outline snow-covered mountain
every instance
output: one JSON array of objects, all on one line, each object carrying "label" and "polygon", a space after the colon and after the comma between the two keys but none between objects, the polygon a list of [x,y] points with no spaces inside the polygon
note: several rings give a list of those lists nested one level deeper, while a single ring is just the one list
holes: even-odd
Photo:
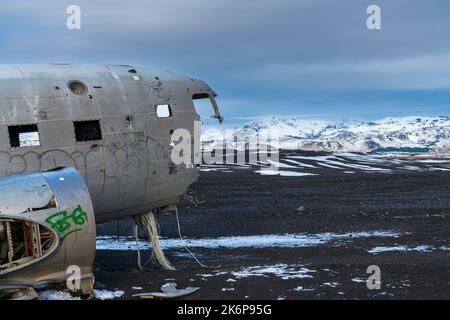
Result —
[{"label": "snow-covered mountain", "polygon": [[[450,151],[450,117],[416,117],[410,116],[398,118],[387,118],[373,122],[316,120],[297,118],[292,119],[284,118],[272,118],[265,120],[251,122],[241,127],[236,129],[236,135],[240,140],[244,137],[254,138],[258,134],[264,134],[268,132],[278,132],[279,138],[279,143],[276,147],[289,150],[296,149],[320,151],[367,152],[379,149],[392,148],[398,149],[402,148],[427,149],[434,151]],[[205,145],[211,144],[212,141],[220,139],[217,135],[207,130],[203,134],[202,139]],[[227,136],[227,142],[230,142],[231,138]]]}]

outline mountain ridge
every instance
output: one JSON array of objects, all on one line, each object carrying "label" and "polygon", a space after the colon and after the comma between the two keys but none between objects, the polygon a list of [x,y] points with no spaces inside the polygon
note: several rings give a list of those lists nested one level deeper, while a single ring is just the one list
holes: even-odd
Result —
[{"label": "mountain ridge", "polygon": [[[273,117],[268,119],[253,121],[234,129],[235,135],[239,139],[254,138],[258,135],[268,135],[272,132],[278,132],[280,142],[271,144],[281,149],[292,150],[299,150],[345,152],[371,152],[380,149],[400,149],[404,148],[415,149],[424,149],[437,152],[450,150],[450,117],[444,116],[431,117],[415,116],[390,117],[368,122],[352,120],[331,121],[316,119]],[[222,139],[218,133],[206,130],[202,136],[203,145],[211,145],[213,141],[218,141]],[[232,144],[231,138],[227,137],[227,143]]]}]

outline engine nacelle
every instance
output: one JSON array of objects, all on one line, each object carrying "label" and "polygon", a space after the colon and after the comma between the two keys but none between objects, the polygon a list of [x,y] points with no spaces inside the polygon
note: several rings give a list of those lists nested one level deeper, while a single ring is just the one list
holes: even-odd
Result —
[{"label": "engine nacelle", "polygon": [[[67,280],[69,276],[73,275],[75,287],[69,288],[73,291],[78,291],[84,294],[90,294],[93,288],[93,265],[95,257],[96,241],[95,217],[89,192],[83,178],[75,168],[65,168],[42,173],[26,174],[0,179],[0,286],[27,286]],[[78,270],[80,274],[68,274],[68,270],[72,272]]]}]

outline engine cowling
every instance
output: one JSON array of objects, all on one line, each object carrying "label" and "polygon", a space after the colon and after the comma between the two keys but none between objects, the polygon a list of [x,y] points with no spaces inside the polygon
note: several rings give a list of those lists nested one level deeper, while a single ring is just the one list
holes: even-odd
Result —
[{"label": "engine cowling", "polygon": [[75,275],[80,282],[74,281],[75,287],[68,288],[88,295],[93,290],[93,265],[95,257],[96,237],[95,217],[91,200],[88,189],[83,178],[75,168],[63,168],[47,172],[27,174],[0,179],[0,286],[31,286],[40,284],[67,280],[74,270],[79,272]]}]

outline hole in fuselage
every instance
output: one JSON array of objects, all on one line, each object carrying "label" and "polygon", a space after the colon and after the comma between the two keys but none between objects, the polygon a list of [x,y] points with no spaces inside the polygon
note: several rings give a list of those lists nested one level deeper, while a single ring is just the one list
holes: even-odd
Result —
[{"label": "hole in fuselage", "polygon": [[40,139],[38,127],[35,123],[30,125],[23,125],[9,126],[8,129],[10,141],[11,148],[21,148],[26,147],[41,146]]},{"label": "hole in fuselage", "polygon": [[73,80],[75,81],[70,81],[68,84],[69,89],[75,94],[78,95],[85,95],[88,93],[88,89],[86,85],[82,82],[78,80]]},{"label": "hole in fuselage", "polygon": [[172,116],[172,113],[171,106],[167,104],[163,105],[157,105],[156,108],[156,113],[158,118],[167,118]]},{"label": "hole in fuselage", "polygon": [[99,120],[95,120],[91,121],[74,121],[75,133],[76,141],[91,141],[102,140],[102,135]]}]

